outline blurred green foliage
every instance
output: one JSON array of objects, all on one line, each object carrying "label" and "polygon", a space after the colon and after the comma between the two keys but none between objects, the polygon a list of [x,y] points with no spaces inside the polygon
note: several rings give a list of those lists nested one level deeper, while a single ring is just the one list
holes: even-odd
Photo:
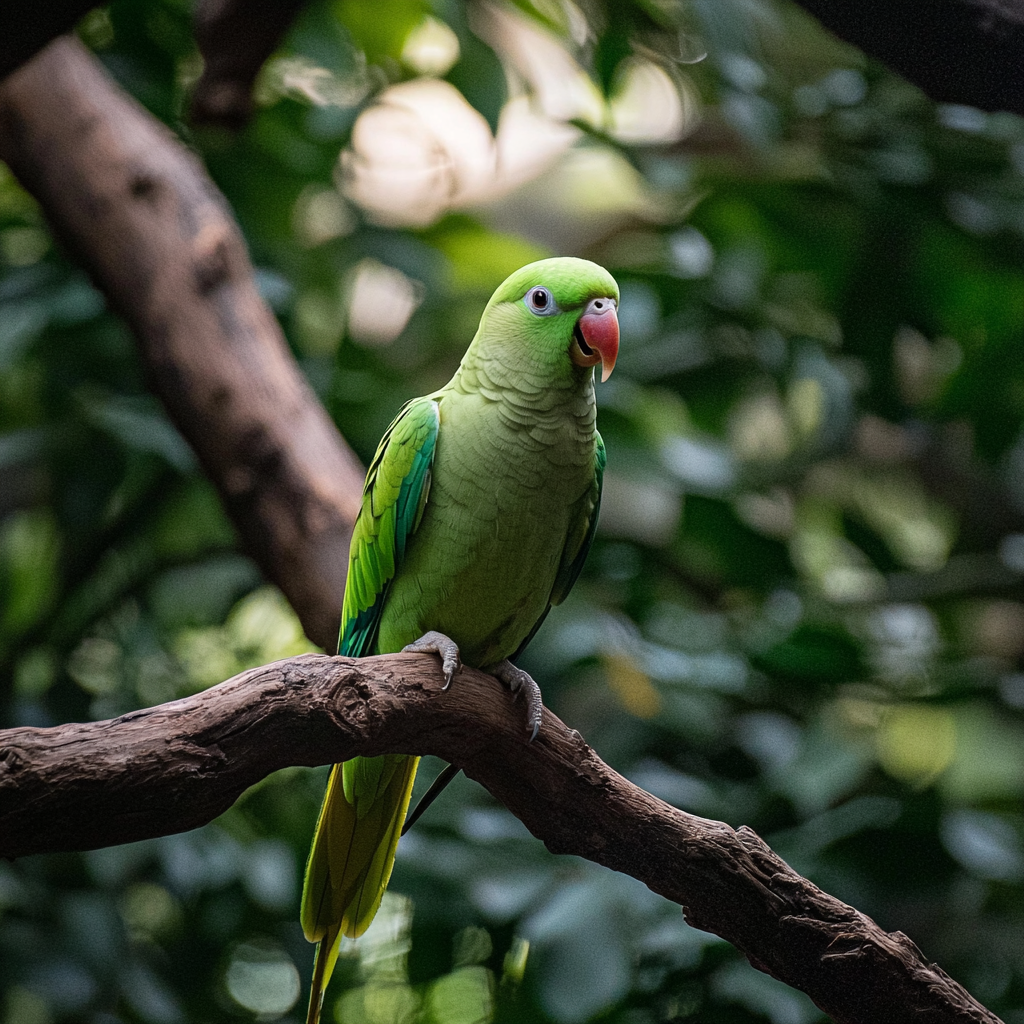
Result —
[{"label": "blurred green foliage", "polygon": [[[686,810],[755,828],[801,872],[891,929],[901,929],[1007,1022],[1024,1021],[1024,280],[1024,122],[931,102],[788,7],[768,1],[483,4],[317,0],[261,75],[257,116],[236,139],[190,129],[182,114],[200,66],[184,0],[119,1],[88,16],[79,30],[119,82],[198,150],[242,222],[264,291],[313,387],[364,460],[401,402],[448,379],[493,287],[518,264],[567,251],[605,263],[622,283],[620,366],[598,395],[609,461],[601,532],[577,590],[541,631],[525,658],[552,708],[633,781]],[[148,392],[127,330],[50,238],[39,209],[0,165],[0,705],[6,726],[106,717],[198,690],[248,666],[309,649],[289,609],[244,554],[188,448]],[[807,1024],[822,1017],[806,998],[756,972],[727,943],[687,927],[677,909],[626,877],[548,852],[478,787],[461,778],[403,842],[390,892],[373,930],[343,955],[325,1017],[346,1024],[699,1020]],[[301,1019],[312,954],[297,926],[298,882],[322,789],[324,772],[292,769],[264,781],[210,827],[152,842],[0,865],[0,1022],[26,1024]],[[513,109],[534,111],[495,159],[485,146]]]}]

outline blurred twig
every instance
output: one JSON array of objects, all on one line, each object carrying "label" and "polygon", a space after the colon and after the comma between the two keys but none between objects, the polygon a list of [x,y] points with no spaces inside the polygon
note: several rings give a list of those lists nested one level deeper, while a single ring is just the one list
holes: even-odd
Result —
[{"label": "blurred twig", "polygon": [[487,675],[465,668],[449,691],[443,691],[435,659],[410,654],[357,659],[306,655],[246,672],[202,693],[110,721],[0,732],[0,856],[13,857],[41,851],[81,849],[184,831],[209,821],[268,773],[289,765],[317,765],[382,753],[435,754],[462,768],[506,806],[553,852],[579,855],[638,878],[656,892],[682,905],[689,923],[722,936],[743,951],[754,966],[804,991],[839,1024],[899,1024],[903,1022],[998,1022],[901,933],[886,933],[866,916],[825,893],[792,870],[751,831],[683,813],[633,785],[605,765],[579,735],[547,711],[537,741],[526,743],[522,707]]},{"label": "blurred twig", "polygon": [[132,326],[151,384],[217,488],[249,554],[286,595],[312,641],[333,649],[344,588],[350,532],[361,496],[363,471],[306,383],[288,349],[277,322],[259,296],[244,242],[224,200],[195,157],[167,130],[111,81],[94,57],[75,40],[62,37],[0,87],[0,156],[40,203],[56,234],[72,248],[111,302]]},{"label": "blurred twig", "polygon": [[252,112],[252,91],[257,76],[265,61],[277,47],[306,0],[198,0],[194,15],[197,44],[204,59],[204,70],[192,94],[190,112],[193,123],[212,124],[234,129],[243,126]]}]

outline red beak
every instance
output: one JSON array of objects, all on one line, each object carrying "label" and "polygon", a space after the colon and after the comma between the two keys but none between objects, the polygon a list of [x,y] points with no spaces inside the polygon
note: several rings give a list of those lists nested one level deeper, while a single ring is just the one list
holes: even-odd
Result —
[{"label": "red beak", "polygon": [[582,366],[595,366],[600,362],[602,366],[602,382],[608,379],[615,365],[619,344],[619,332],[615,300],[605,297],[591,299],[577,324],[570,353],[573,362]]}]

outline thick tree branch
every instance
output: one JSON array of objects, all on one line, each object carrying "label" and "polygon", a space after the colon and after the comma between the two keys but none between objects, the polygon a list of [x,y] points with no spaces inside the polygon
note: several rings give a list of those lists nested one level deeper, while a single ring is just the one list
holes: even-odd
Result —
[{"label": "thick tree branch", "polygon": [[277,321],[259,296],[243,240],[225,202],[195,157],[169,132],[112,82],[94,57],[73,38],[58,39],[0,87],[0,156],[40,203],[56,232],[75,252],[106,295],[132,326],[152,385],[220,493],[246,547],[265,575],[283,590],[311,640],[331,650],[336,640],[350,534],[362,489],[362,470],[314,395],[289,352]]},{"label": "thick tree branch", "polygon": [[521,819],[552,852],[576,854],[638,878],[656,892],[681,905],[690,924],[717,933],[743,951],[754,966],[802,990],[839,1023],[878,1024],[998,1021],[900,933],[885,933],[871,919],[825,893],[794,872],[751,831],[688,815],[638,789],[603,763],[580,736],[547,711],[538,740],[525,742],[523,708],[488,675],[464,669],[448,692],[442,691],[436,659],[409,654],[358,660],[307,655],[248,671],[198,695],[104,722],[0,731],[0,855],[11,857],[47,850],[81,849],[181,831],[211,820],[257,780],[286,765],[314,765],[389,752],[436,754],[460,766]]}]

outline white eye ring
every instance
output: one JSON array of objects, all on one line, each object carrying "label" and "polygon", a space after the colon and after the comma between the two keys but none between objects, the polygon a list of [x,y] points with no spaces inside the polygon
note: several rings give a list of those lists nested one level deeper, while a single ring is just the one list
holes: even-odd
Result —
[{"label": "white eye ring", "polygon": [[552,315],[560,311],[557,306],[549,289],[542,286],[537,286],[530,289],[524,297],[523,302],[532,314],[539,316],[547,316]]}]

